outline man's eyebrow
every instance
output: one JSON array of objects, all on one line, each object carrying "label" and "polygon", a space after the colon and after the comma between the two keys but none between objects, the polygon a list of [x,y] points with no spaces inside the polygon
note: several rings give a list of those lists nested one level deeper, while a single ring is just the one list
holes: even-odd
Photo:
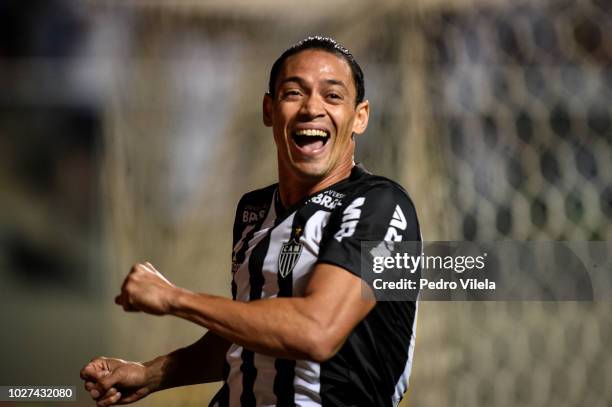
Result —
[{"label": "man's eyebrow", "polygon": [[326,79],[325,82],[329,85],[336,85],[340,86],[344,88],[348,91],[348,88],[344,82],[340,80],[332,79]]},{"label": "man's eyebrow", "polygon": [[[280,86],[288,82],[295,82],[299,84],[301,86],[305,86],[305,82],[306,82],[302,77],[296,76],[292,76],[284,79],[283,79],[279,85]],[[324,82],[328,85],[335,85],[340,86],[347,90],[348,92],[348,87],[342,80],[334,79],[325,79]]]},{"label": "man's eyebrow", "polygon": [[289,82],[295,82],[301,85],[302,86],[304,85],[305,81],[304,79],[298,76],[292,76],[284,79],[280,82],[279,86],[281,86],[286,83]]}]

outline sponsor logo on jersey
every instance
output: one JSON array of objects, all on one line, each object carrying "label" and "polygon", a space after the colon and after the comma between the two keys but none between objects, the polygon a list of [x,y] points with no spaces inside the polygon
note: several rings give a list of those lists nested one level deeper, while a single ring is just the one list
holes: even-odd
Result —
[{"label": "sponsor logo on jersey", "polygon": [[333,237],[339,242],[345,237],[349,237],[353,235],[356,227],[359,221],[361,214],[361,209],[359,209],[365,201],[365,197],[358,197],[344,210],[341,227]]},{"label": "sponsor logo on jersey", "polygon": [[396,207],[385,236],[384,241],[395,241],[397,242],[402,241],[402,235],[397,230],[405,231],[407,227],[407,222],[404,214],[399,205],[396,205]]},{"label": "sponsor logo on jersey", "polygon": [[258,221],[266,215],[266,207],[258,207],[246,206],[242,213],[242,223],[252,223]]},{"label": "sponsor logo on jersey", "polygon": [[278,270],[282,278],[284,278],[292,272],[299,259],[303,248],[302,244],[294,239],[292,239],[288,242],[284,243],[283,242],[278,259]]},{"label": "sponsor logo on jersey", "polygon": [[232,257],[232,273],[235,274],[237,272],[240,265],[237,261],[236,257],[234,254]]},{"label": "sponsor logo on jersey", "polygon": [[328,209],[332,210],[337,206],[341,206],[341,201],[345,194],[339,193],[331,190],[320,193],[316,195],[310,199],[311,202],[322,206]]}]

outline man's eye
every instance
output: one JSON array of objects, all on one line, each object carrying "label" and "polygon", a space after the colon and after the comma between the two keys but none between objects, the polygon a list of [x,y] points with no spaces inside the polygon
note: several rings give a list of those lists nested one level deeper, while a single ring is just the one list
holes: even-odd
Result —
[{"label": "man's eye", "polygon": [[332,99],[341,99],[341,96],[339,94],[335,93],[332,93],[328,94],[328,97]]},{"label": "man's eye", "polygon": [[301,93],[297,90],[287,90],[289,91],[285,91],[284,94],[286,97],[289,96],[299,96],[300,94]]}]

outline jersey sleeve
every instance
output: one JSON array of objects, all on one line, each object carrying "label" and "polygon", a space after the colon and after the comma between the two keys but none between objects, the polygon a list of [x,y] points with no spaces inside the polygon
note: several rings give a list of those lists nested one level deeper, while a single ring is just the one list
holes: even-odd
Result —
[{"label": "jersey sleeve", "polygon": [[334,210],[327,225],[321,242],[318,263],[327,263],[339,266],[358,276],[361,276],[361,241],[421,241],[420,232],[415,208],[405,191],[393,184],[387,183],[370,188],[362,193],[353,194],[342,206]]},{"label": "jersey sleeve", "polygon": [[243,229],[244,229],[243,212],[244,203],[246,195],[243,195],[237,204],[236,209],[233,227],[233,231],[232,236],[233,236],[232,247],[235,247],[239,240]]}]

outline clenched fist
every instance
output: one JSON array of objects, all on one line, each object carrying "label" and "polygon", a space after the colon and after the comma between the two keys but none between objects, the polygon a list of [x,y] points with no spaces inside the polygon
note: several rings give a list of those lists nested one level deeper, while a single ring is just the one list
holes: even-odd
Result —
[{"label": "clenched fist", "polygon": [[148,377],[146,366],[140,363],[134,362],[130,362],[119,359],[99,357],[91,360],[81,371],[80,376],[85,382],[85,388],[96,402],[98,407],[104,407],[117,404],[125,404],[133,402],[142,398],[156,390],[154,382]]},{"label": "clenched fist", "polygon": [[170,282],[158,271],[155,269],[151,263],[146,262],[134,265],[125,279],[122,286],[120,294],[115,298],[115,302],[123,307],[125,311],[140,311],[156,315],[162,315],[170,313],[173,302],[181,289]]}]

